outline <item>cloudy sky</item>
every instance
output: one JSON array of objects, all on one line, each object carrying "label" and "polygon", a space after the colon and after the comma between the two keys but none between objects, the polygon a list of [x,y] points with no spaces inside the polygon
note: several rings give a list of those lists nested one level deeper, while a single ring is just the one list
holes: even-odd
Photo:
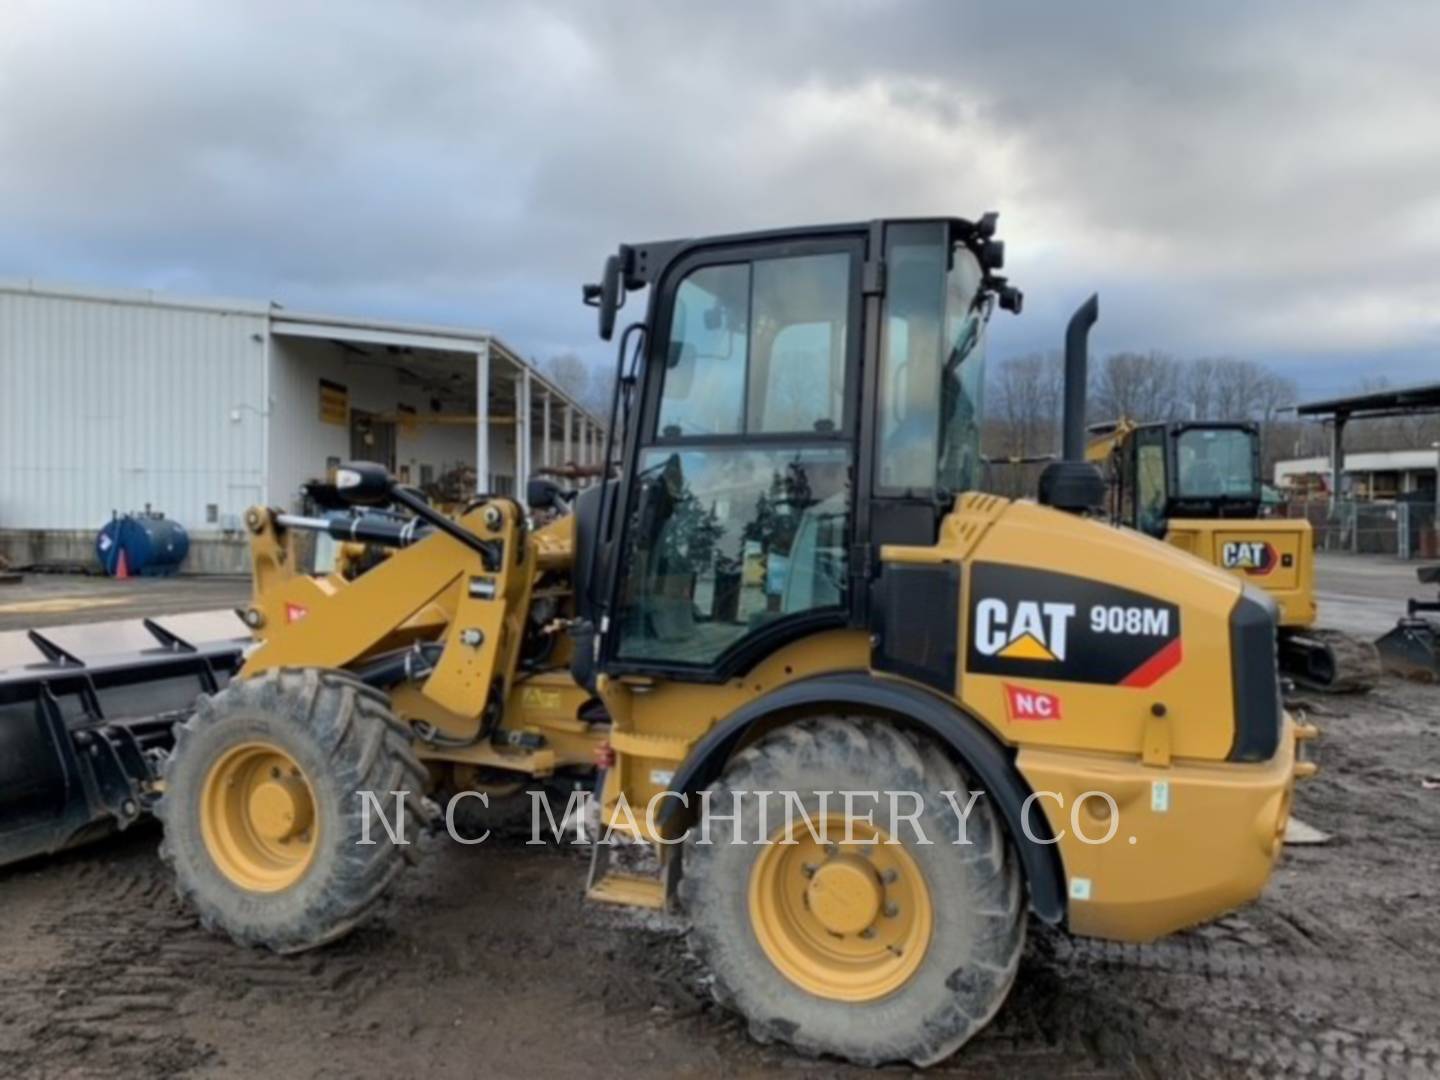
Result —
[{"label": "cloudy sky", "polygon": [[601,358],[579,291],[617,242],[886,215],[1000,213],[1012,277],[1028,294],[1025,316],[998,318],[991,348],[1008,355],[1058,343],[1065,314],[1094,287],[1102,294],[1097,349],[1161,348],[1183,355],[1240,355],[1275,363],[1311,393],[1346,389],[1381,374],[1398,383],[1440,376],[1440,9],[1433,3],[1168,3],[762,2],[339,2],[3,0],[0,20],[0,275],[273,299],[291,307],[485,325],[536,357],[573,349]]}]

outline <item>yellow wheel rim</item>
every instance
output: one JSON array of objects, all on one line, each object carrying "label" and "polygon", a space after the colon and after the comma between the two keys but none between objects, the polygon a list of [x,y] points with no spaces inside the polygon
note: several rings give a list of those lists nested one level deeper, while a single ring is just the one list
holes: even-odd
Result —
[{"label": "yellow wheel rim", "polygon": [[243,889],[264,893],[282,891],[301,879],[313,860],[320,826],[312,785],[292,756],[272,743],[254,742],[231,748],[213,765],[206,776],[200,806],[202,835],[210,856],[223,875]]},{"label": "yellow wheel rim", "polygon": [[822,844],[800,817],[788,832],[783,827],[762,850],[750,874],[748,901],[753,930],[767,957],[788,980],[818,997],[847,1002],[869,1001],[888,995],[904,985],[921,965],[932,937],[933,913],[929,890],[918,864],[904,846],[864,821],[851,821],[848,839],[844,816],[827,815],[823,820],[811,818]]}]

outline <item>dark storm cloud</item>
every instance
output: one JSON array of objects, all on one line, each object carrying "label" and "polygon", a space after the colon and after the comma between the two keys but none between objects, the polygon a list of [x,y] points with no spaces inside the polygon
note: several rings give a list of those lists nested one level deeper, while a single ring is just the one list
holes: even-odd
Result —
[{"label": "dark storm cloud", "polygon": [[1050,344],[1068,308],[1094,285],[1105,299],[1099,347],[1154,347],[1275,359],[1327,389],[1356,381],[1389,361],[1395,378],[1420,377],[1440,339],[1440,68],[1429,54],[1440,30],[1440,9],[1422,4],[727,3],[422,4],[160,3],[128,5],[11,1],[0,17],[0,273],[272,297],[287,304],[482,323],[538,354],[594,345],[577,289],[616,241],[875,214],[1001,212],[1013,271],[1032,301],[1027,317],[997,325],[995,346],[1004,353]]}]

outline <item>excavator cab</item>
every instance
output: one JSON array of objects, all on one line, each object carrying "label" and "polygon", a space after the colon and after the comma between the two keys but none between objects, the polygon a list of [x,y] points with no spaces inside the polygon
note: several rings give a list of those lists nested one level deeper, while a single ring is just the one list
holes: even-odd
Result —
[{"label": "excavator cab", "polygon": [[1123,421],[1113,424],[1092,425],[1091,459],[1105,462],[1110,472],[1108,507],[1112,520],[1163,540],[1171,518],[1258,518],[1262,503],[1261,453],[1258,428],[1250,422],[1182,422],[1135,424]]},{"label": "excavator cab", "polygon": [[1087,458],[1103,467],[1107,475],[1107,510],[1113,523],[1129,527],[1186,551],[1265,591],[1277,603],[1280,660],[1289,675],[1307,688],[1323,692],[1349,692],[1367,689],[1380,677],[1379,657],[1372,644],[1341,632],[1317,627],[1312,527],[1307,520],[1263,516],[1262,458],[1258,425],[1247,421],[1190,421],[1137,423],[1123,418],[1117,422],[1091,425]]}]

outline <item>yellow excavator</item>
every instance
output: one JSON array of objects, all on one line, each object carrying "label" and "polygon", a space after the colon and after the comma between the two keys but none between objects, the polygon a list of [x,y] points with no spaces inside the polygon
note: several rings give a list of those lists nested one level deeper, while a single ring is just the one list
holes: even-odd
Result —
[{"label": "yellow excavator", "polygon": [[1266,591],[1278,607],[1278,652],[1282,670],[1304,688],[1327,693],[1363,692],[1374,686],[1381,676],[1380,658],[1373,643],[1338,630],[1319,627],[1312,525],[1307,520],[1261,516],[1263,486],[1259,429],[1253,422],[1185,421],[1142,423],[1126,420],[1091,425],[1086,457],[1102,468],[1108,480],[1107,509],[1112,521],[1158,538]]},{"label": "yellow excavator", "polygon": [[[533,529],[529,513],[553,509],[554,485],[532,484],[527,501],[483,496],[451,518],[371,464],[339,468],[336,486],[359,516],[303,518],[262,506],[248,512],[255,592],[243,616],[254,638],[225,684],[201,697],[132,789],[160,818],[177,889],[206,925],[244,944],[290,953],[334,941],[365,918],[415,855],[418,828],[456,826],[456,807],[519,778],[591,785],[567,821],[651,859],[611,859],[616,847],[596,841],[587,895],[595,901],[682,909],[717,999],[743,1016],[753,1037],[864,1063],[940,1061],[985,1027],[1011,990],[1030,916],[1079,934],[1141,942],[1215,917],[1259,895],[1280,851],[1296,778],[1314,771],[1298,750],[1315,733],[1285,712],[1274,658],[1275,604],[1264,592],[1139,533],[1112,529],[1099,512],[1104,481],[1083,458],[1086,337],[1099,309],[1092,297],[1067,332],[1066,457],[1045,470],[1037,503],[977,492],[985,330],[993,309],[1020,310],[1022,296],[1004,277],[994,214],[979,218],[890,220],[621,246],[585,296],[609,341],[626,296],[648,289],[647,309],[618,336],[619,374],[607,452],[618,473],[577,496],[573,511]],[[392,554],[352,576],[306,574],[296,539],[316,530],[389,546]],[[41,692],[34,671],[15,700],[66,700],[60,681]]]}]

